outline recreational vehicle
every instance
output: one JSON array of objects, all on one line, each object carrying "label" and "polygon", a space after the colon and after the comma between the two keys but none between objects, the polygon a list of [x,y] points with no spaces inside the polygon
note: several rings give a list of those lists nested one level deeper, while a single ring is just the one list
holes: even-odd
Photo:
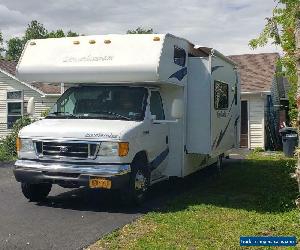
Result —
[{"label": "recreational vehicle", "polygon": [[[17,142],[18,159],[15,164],[14,173],[16,180],[21,183],[23,193],[30,201],[39,201],[48,195],[53,184],[69,188],[84,186],[95,189],[118,189],[125,200],[138,203],[143,200],[148,189],[152,184],[173,177],[185,177],[200,169],[212,164],[220,165],[229,150],[238,146],[239,140],[240,91],[239,77],[235,64],[229,59],[216,50],[210,48],[195,46],[187,40],[168,34],[147,34],[143,35],[103,35],[33,40],[29,41],[26,45],[17,67],[17,76],[26,82],[63,83],[68,87],[64,94],[60,97],[46,118],[35,122],[21,130]],[[28,113],[32,115],[34,108],[34,98],[28,102]]]}]

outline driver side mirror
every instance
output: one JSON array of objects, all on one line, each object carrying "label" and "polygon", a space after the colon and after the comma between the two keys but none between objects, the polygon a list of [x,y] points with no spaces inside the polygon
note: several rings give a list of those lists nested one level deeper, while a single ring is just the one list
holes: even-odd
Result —
[{"label": "driver side mirror", "polygon": [[35,102],[34,97],[32,97],[28,100],[27,109],[27,114],[31,116],[33,116],[35,111]]},{"label": "driver side mirror", "polygon": [[171,112],[171,116],[176,119],[179,119],[183,117],[183,113],[184,109],[183,101],[180,99],[174,99],[172,105]]}]

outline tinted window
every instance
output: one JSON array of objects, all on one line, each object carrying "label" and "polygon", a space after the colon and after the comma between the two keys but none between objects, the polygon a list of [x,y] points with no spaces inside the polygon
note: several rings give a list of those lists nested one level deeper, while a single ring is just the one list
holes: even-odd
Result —
[{"label": "tinted window", "polygon": [[222,82],[216,81],[214,83],[214,106],[216,110],[228,109],[228,84]]},{"label": "tinted window", "polygon": [[22,113],[22,106],[21,102],[9,102],[11,103],[7,103],[8,111],[8,115],[20,115],[21,117]]},{"label": "tinted window", "polygon": [[142,87],[102,86],[87,86],[83,87],[73,87],[68,89],[59,99],[53,109],[49,114],[48,118],[54,117],[65,118],[69,116],[81,117],[99,119],[122,119],[141,120],[144,118],[144,114],[148,93],[146,89]]},{"label": "tinted window", "polygon": [[174,46],[174,63],[183,67],[184,65],[185,67],[186,57],[186,53],[184,49]]},{"label": "tinted window", "polygon": [[163,120],[165,119],[163,107],[162,100],[159,92],[157,91],[152,91],[150,101],[150,110],[152,115],[156,115],[156,119],[159,120]]}]

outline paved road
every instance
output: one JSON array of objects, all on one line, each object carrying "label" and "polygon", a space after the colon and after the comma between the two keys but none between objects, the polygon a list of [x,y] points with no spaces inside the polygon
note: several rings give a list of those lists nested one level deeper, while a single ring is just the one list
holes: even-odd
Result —
[{"label": "paved road", "polygon": [[11,164],[0,164],[0,249],[81,249],[88,246],[93,243],[105,234],[130,222],[137,218],[144,213],[149,211],[158,210],[164,205],[167,200],[177,195],[181,192],[186,192],[197,185],[202,178],[206,178],[210,171],[203,171],[186,180],[180,185],[172,185],[168,182],[155,185],[150,194],[150,200],[142,207],[137,209],[121,207],[117,196],[107,192],[94,191],[82,188],[80,189],[64,189],[57,186],[54,186],[47,200],[41,203],[28,202],[23,196],[20,189],[20,184],[15,181],[12,171]]}]

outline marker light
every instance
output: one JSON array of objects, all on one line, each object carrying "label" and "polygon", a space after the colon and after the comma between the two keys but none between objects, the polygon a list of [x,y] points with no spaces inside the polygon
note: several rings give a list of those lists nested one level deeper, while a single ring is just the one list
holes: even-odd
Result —
[{"label": "marker light", "polygon": [[19,152],[20,150],[20,146],[21,144],[20,139],[21,138],[17,137],[16,142],[16,151]]},{"label": "marker light", "polygon": [[157,36],[153,38],[153,41],[160,41],[160,37],[157,37]]},{"label": "marker light", "polygon": [[94,40],[89,40],[90,45],[91,44],[95,44],[97,42]]},{"label": "marker light", "polygon": [[73,41],[73,44],[77,45],[81,43],[78,41]]},{"label": "marker light", "polygon": [[129,151],[129,143],[127,142],[119,142],[119,156],[122,157],[127,155]]},{"label": "marker light", "polygon": [[106,44],[110,44],[111,42],[111,40],[104,40],[105,45]]}]

